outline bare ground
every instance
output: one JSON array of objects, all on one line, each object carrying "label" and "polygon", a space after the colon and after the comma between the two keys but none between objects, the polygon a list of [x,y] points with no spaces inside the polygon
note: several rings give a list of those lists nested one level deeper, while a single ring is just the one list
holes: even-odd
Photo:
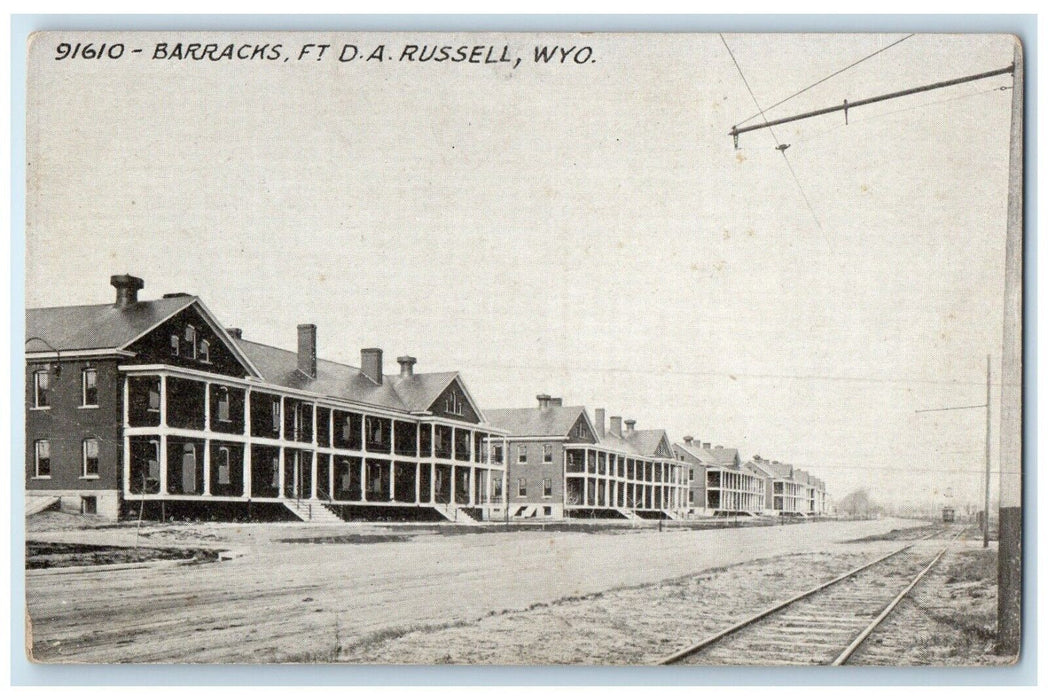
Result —
[{"label": "bare ground", "polygon": [[[476,660],[482,663],[646,663],[707,629],[717,610],[731,615],[763,600],[778,598],[809,580],[845,568],[855,555],[888,551],[895,543],[843,544],[847,540],[900,528],[905,522],[889,521],[827,522],[726,530],[618,528],[610,532],[553,532],[532,528],[520,531],[462,533],[457,530],[365,524],[318,526],[302,524],[156,524],[78,529],[29,526],[29,539],[121,546],[222,548],[237,555],[233,560],[197,566],[146,565],[126,570],[34,570],[26,574],[27,603],[32,622],[32,656],[37,661],[150,662],[380,661],[390,663]],[[459,644],[430,645],[429,641],[457,630],[463,635]],[[384,644],[402,644],[413,634],[411,645],[381,652]]]},{"label": "bare ground", "polygon": [[1013,659],[995,654],[997,553],[995,548],[983,549],[976,543],[966,542],[948,552],[936,567],[873,635],[854,657],[854,663],[868,665],[890,665],[977,666],[1010,664]]}]

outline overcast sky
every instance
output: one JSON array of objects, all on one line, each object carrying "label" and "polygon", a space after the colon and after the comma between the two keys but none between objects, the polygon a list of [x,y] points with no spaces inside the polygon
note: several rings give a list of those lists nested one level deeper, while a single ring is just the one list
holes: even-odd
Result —
[{"label": "overcast sky", "polygon": [[[144,50],[117,60],[55,60],[57,43],[86,37],[42,35],[30,55],[27,305],[106,303],[109,274],[129,272],[145,279],[144,299],[175,291],[198,293],[226,325],[243,327],[245,338],[293,349],[297,323],[317,323],[320,356],[357,365],[360,347],[384,347],[389,372],[398,354],[416,355],[419,371],[460,370],[483,407],[530,406],[543,391],[652,427],[811,468],[837,497],[864,484],[881,500],[936,500],[949,487],[958,501],[980,499],[984,415],[978,410],[918,415],[914,409],[982,403],[987,352],[999,377],[1010,103],[1009,75],[857,109],[791,124],[742,135],[735,151],[728,130],[758,110],[718,35],[214,35],[193,41],[282,44],[289,61],[151,61],[155,43],[192,39],[173,34],[106,37]],[[1006,66],[1013,60],[1011,37],[917,35],[768,112],[769,119]],[[765,107],[905,36],[871,35],[725,35],[757,100]],[[521,65],[397,62],[404,44],[507,47]],[[534,64],[535,45],[592,46],[589,62]],[[348,42],[367,53],[384,43],[387,61],[337,61],[334,55]],[[323,61],[297,60],[300,46],[307,42],[333,44]],[[785,143],[799,189],[776,142]]]}]

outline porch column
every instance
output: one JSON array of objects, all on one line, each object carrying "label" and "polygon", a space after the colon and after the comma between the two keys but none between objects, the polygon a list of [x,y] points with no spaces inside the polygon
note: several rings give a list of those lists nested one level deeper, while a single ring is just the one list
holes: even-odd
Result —
[{"label": "porch column", "polygon": [[[130,438],[126,435],[126,431],[121,431],[125,433],[123,443],[122,461],[123,483],[123,493],[130,494],[131,479],[130,472]],[[123,389],[122,426],[129,427],[129,378],[125,375],[123,383]]]},{"label": "porch column", "polygon": [[429,503],[436,503],[436,465],[432,461],[429,465],[430,475]]},{"label": "porch column", "polygon": [[583,464],[584,468],[583,473],[583,495],[582,506],[589,506],[588,488],[589,478],[589,449],[583,449]]},{"label": "porch column", "polygon": [[[313,450],[311,473],[311,492],[309,497],[312,499],[318,498],[318,478],[317,480],[319,466],[318,461],[319,456],[317,451],[319,446],[318,433],[318,404],[312,403],[312,423],[311,442]],[[329,489],[331,482],[329,481]]]},{"label": "porch column", "polygon": [[[451,470],[451,475],[450,504],[457,504],[457,477],[458,467],[452,463]],[[454,432],[452,432],[453,443],[452,444],[452,455],[454,459]]]},{"label": "porch column", "polygon": [[396,471],[395,448],[395,437],[396,419],[390,419],[390,447],[392,459],[390,461],[389,487],[390,493],[390,502],[395,501],[395,475]]},{"label": "porch column", "polygon": [[168,488],[167,435],[163,431],[167,425],[167,388],[166,375],[160,375],[160,426],[162,430],[160,438],[160,453],[159,457],[160,475],[159,493],[162,495],[167,494]]},{"label": "porch column", "polygon": [[421,471],[423,467],[420,461],[421,457],[421,434],[422,426],[417,424],[416,425],[415,474],[415,501],[416,505],[422,502],[420,490],[421,484]]},{"label": "porch column", "polygon": [[[472,506],[475,505],[475,494],[476,472],[475,467],[471,466],[469,467],[468,496],[468,505]],[[471,434],[471,441],[472,439],[472,432]]]},{"label": "porch column", "polygon": [[251,495],[252,482],[251,477],[252,464],[250,434],[251,434],[251,391],[249,388],[245,393],[245,430],[244,434],[250,438],[244,442],[243,451],[243,496],[249,498]]},{"label": "porch column", "polygon": [[283,498],[285,497],[285,455],[286,451],[284,447],[278,447],[278,467],[279,471],[278,476],[278,497]]},{"label": "porch column", "polygon": [[[210,449],[211,441],[205,438],[203,450],[203,486],[202,493],[205,497],[210,495],[210,473],[211,469],[210,460]],[[211,400],[210,389],[211,385],[210,382],[205,382],[204,421],[204,428],[205,434],[210,432],[210,404]]]},{"label": "porch column", "polygon": [[[367,462],[362,456],[360,466],[361,502],[367,502],[367,485],[366,478]],[[364,422],[362,417],[362,426]]]}]

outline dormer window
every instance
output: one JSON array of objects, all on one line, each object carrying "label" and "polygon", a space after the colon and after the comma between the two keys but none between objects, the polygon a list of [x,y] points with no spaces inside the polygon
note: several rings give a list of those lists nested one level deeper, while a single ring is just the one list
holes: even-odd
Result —
[{"label": "dormer window", "polygon": [[180,353],[180,337],[176,334],[172,334],[170,337],[170,350],[171,356],[177,357]]},{"label": "dormer window", "polygon": [[187,345],[187,356],[191,359],[196,359],[197,345],[197,336],[196,329],[191,325],[186,325],[184,338]]}]

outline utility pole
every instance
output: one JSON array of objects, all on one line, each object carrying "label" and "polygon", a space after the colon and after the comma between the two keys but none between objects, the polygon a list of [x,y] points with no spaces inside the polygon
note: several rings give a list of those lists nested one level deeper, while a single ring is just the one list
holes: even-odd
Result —
[{"label": "utility pole", "polygon": [[983,547],[988,549],[989,535],[989,520],[990,486],[991,471],[990,466],[990,418],[991,356],[987,353],[986,372],[986,400],[984,404],[945,407],[915,410],[914,414],[985,408],[985,433],[984,437],[985,453],[984,467],[985,471],[984,480],[984,504],[982,528],[983,538]]},{"label": "utility pole", "polygon": [[991,423],[990,416],[991,366],[991,356],[987,353],[986,374],[986,397],[985,420],[985,472],[984,495],[983,540],[983,548],[989,548],[989,522],[990,500],[990,481],[991,477],[990,456],[991,443],[990,436],[990,427]]},{"label": "utility pole", "polygon": [[1000,446],[1000,481],[998,555],[998,623],[996,649],[999,654],[1019,657],[1021,637],[1022,597],[1022,367],[1023,257],[1023,153],[1024,63],[1021,43],[1015,39],[1009,162],[1009,179],[1005,260],[1005,280],[1001,386]]},{"label": "utility pole", "polygon": [[[998,610],[997,653],[1018,657],[1021,640],[1022,588],[1022,432],[1023,346],[1022,339],[1023,291],[1023,247],[1024,169],[1023,152],[1024,66],[1023,47],[1016,38],[1012,66],[859,100],[745,127],[733,126],[729,133],[737,149],[739,136],[747,132],[840,111],[844,112],[846,124],[849,109],[891,99],[1011,73],[1013,77],[1009,154],[1009,177],[1005,255],[1004,314],[1002,351],[1000,437],[1000,480],[998,554]],[[984,544],[988,544],[989,498],[984,503]]]}]

